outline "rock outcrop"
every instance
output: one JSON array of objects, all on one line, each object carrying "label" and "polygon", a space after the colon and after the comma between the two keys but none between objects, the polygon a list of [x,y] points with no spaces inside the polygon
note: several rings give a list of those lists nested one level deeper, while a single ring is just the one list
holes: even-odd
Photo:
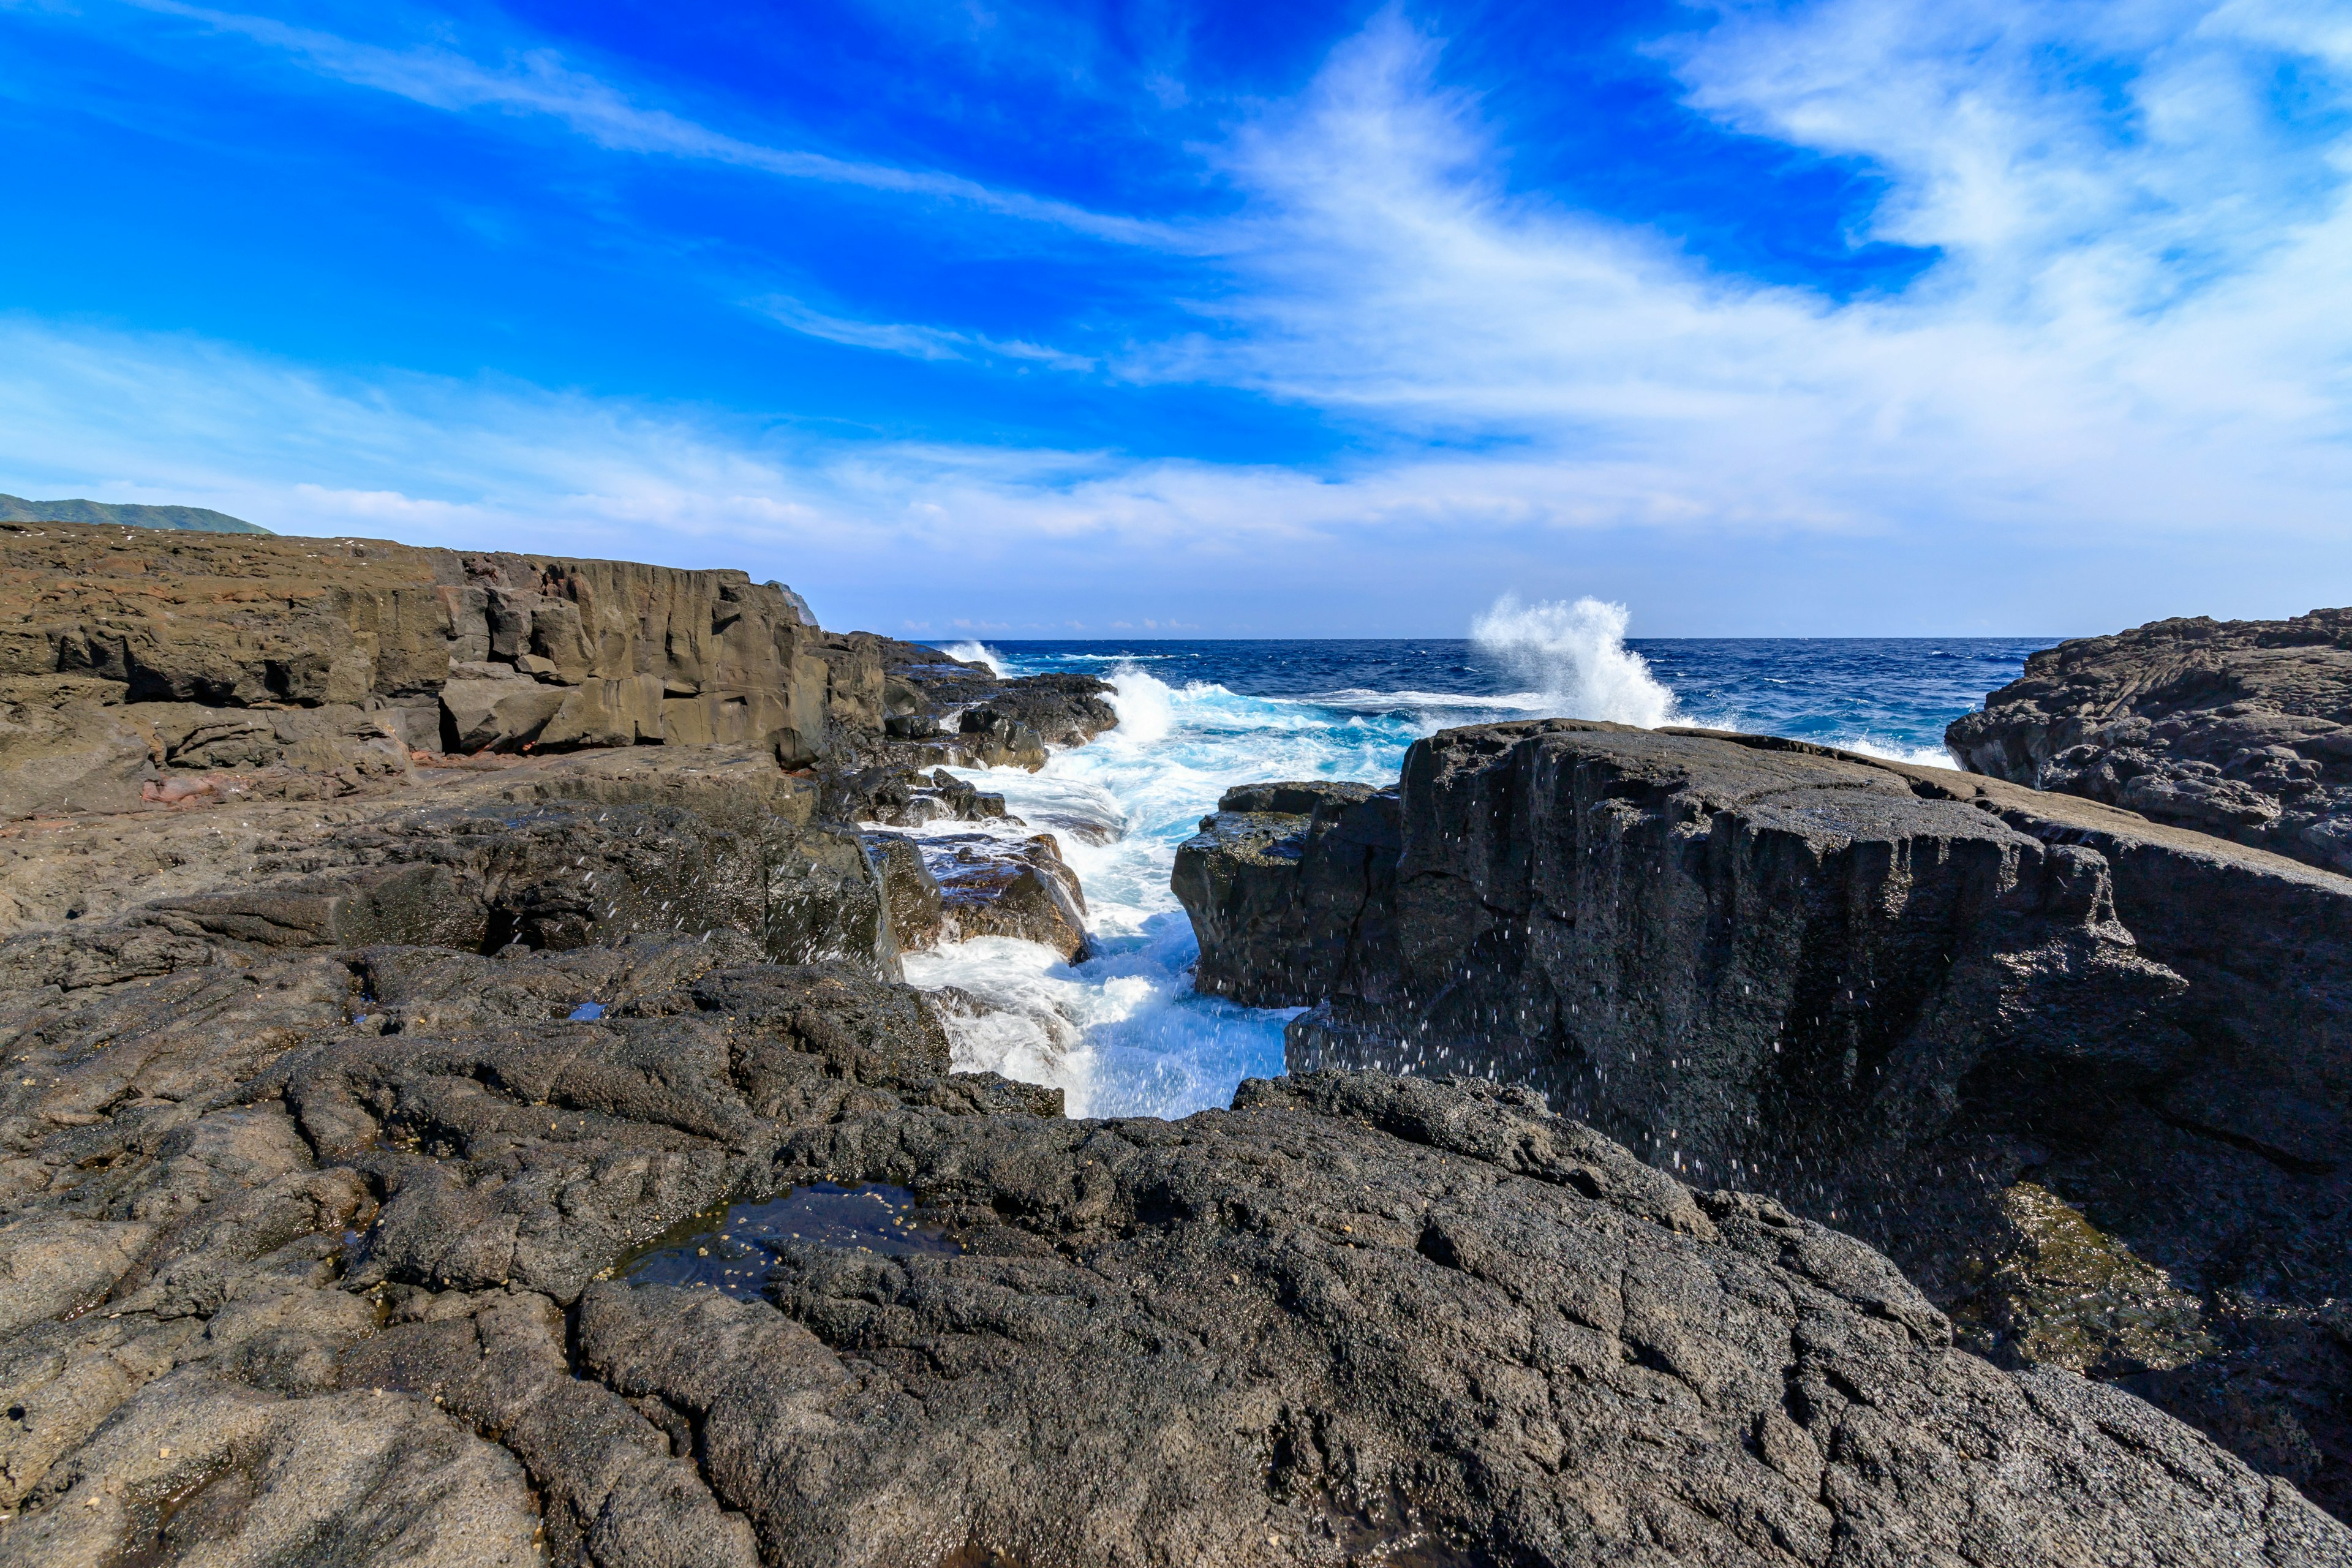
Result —
[{"label": "rock outcrop", "polygon": [[[782,740],[619,745],[619,721],[533,750],[451,757],[381,721],[405,770],[341,791],[269,751],[371,744],[342,727],[418,697],[505,733],[507,692],[483,705],[461,682],[572,691],[646,676],[540,669],[511,620],[453,659],[448,617],[407,639],[404,588],[205,599],[182,577],[41,644],[138,650],[18,679],[102,684],[93,711],[146,719],[157,742],[131,809],[44,816],[0,829],[0,1563],[581,1563],[614,1568],[1149,1563],[2132,1562],[2352,1564],[2352,1531],[2152,1405],[2063,1370],[2002,1371],[1956,1344],[1953,1322],[1864,1243],[1752,1194],[1677,1180],[1522,1089],[1337,1072],[1244,1084],[1233,1108],[1181,1121],[1068,1121],[1057,1092],[953,1068],[941,998],[900,983],[898,954],[929,931],[1001,920],[1053,941],[1083,910],[1052,839],[858,831],[849,805],[990,821],[1003,802],[909,770],[919,739],[887,735],[880,640],[816,635],[782,589],[761,600],[835,746],[802,770]],[[1991,958],[2046,952],[2179,990],[2102,924],[2094,850],[2051,851]],[[2036,1306],[2097,1253],[2020,1194],[2009,1218],[2038,1240],[1982,1292],[1980,1320],[2053,1324]],[[366,671],[445,662],[424,684],[257,699],[236,682],[293,678],[313,621],[352,629],[377,616]],[[1370,865],[1388,807],[1360,791],[1322,836]],[[1369,928],[1316,962],[1342,973],[1422,934]],[[1958,801],[2021,868],[2037,841]]]},{"label": "rock outcrop", "polygon": [[2030,656],[2021,679],[1988,696],[1984,709],[1952,722],[1946,743],[1969,770],[2038,789],[2072,794],[2138,813],[2156,822],[2203,831],[2339,872],[2352,873],[2352,609],[2333,609],[2277,622],[2219,622],[2204,617],[2159,621],[2121,634],[2071,641]]},{"label": "rock outcrop", "polygon": [[[813,762],[824,751],[829,723],[855,720],[856,676],[879,688],[879,663],[835,647],[786,590],[730,572],[688,572],[632,563],[417,549],[379,542],[262,538],[19,522],[0,531],[0,810],[13,816],[127,808],[177,774],[257,773],[262,793],[338,774],[348,794],[406,766],[406,753],[561,750],[657,742],[770,746],[788,767]],[[307,733],[262,715],[292,710],[310,715]]]},{"label": "rock outcrop", "polygon": [[[1175,883],[1202,940],[1201,985],[1258,1005],[1310,1006],[1289,1028],[1288,1066],[1467,1073],[1531,1085],[1665,1170],[1758,1188],[1880,1243],[1990,1351],[2137,1381],[2283,1474],[2349,1503],[2351,1370],[2328,1303],[2352,1291],[2352,880],[2100,806],[1940,770],[1898,767],[1787,742],[1550,721],[1447,731],[1412,749],[1398,790],[1290,784],[1234,793],[1181,855]],[[2096,1294],[2035,1263],[2078,1226],[2116,1251]]]}]

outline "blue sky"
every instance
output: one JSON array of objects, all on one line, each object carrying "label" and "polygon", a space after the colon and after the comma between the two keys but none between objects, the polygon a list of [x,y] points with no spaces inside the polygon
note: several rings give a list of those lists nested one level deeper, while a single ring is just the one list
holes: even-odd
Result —
[{"label": "blue sky", "polygon": [[741,566],[807,592],[827,624],[932,637],[1456,635],[1499,594],[1624,601],[1636,636],[2064,634],[2177,614],[2276,615],[2352,601],[2352,19],[2342,4],[1339,5],[552,5],[216,9],[169,0],[0,0],[0,164],[15,229],[0,254],[0,491],[208,505],[286,531]]}]

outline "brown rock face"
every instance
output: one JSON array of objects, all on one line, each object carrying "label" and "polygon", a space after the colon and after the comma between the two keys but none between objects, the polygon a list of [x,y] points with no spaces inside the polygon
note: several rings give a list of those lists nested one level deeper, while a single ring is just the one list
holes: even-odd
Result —
[{"label": "brown rock face", "polygon": [[832,638],[812,624],[791,591],[729,571],[689,572],[637,563],[420,549],[380,542],[185,534],[47,523],[0,525],[0,815],[16,816],[159,804],[157,790],[175,774],[235,770],[340,775],[351,788],[408,769],[408,751],[515,752],[667,742],[770,746],[788,767],[811,762],[824,747],[829,719],[878,728],[879,662],[869,639]]},{"label": "brown rock face", "polygon": [[2069,641],[2031,656],[2020,679],[1989,696],[1984,710],[1953,721],[1946,742],[1969,770],[2032,787],[2079,795],[2341,872],[2352,872],[2352,609],[2331,609],[2278,622],[2219,622],[2204,617],[2160,621],[2116,635]]}]

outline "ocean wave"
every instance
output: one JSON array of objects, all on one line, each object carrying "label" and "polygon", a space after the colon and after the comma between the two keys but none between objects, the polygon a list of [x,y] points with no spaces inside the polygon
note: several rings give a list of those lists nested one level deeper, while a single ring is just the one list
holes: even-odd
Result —
[{"label": "ocean wave", "polygon": [[1902,742],[1882,741],[1866,733],[1827,741],[1822,743],[1871,757],[1909,764],[1951,770],[1959,767],[1958,761],[1948,748],[1941,746],[1924,747],[1906,745]]},{"label": "ocean wave", "polygon": [[1387,690],[1361,688],[1346,688],[1310,695],[1305,700],[1321,706],[1369,712],[1404,710],[1484,710],[1541,712],[1550,705],[1551,700],[1541,692],[1531,691],[1497,694],[1449,693],[1411,689]]},{"label": "ocean wave", "polygon": [[[1083,747],[1055,751],[1038,774],[1013,768],[952,771],[1005,799],[1016,822],[934,824],[918,832],[989,833],[1014,840],[1059,827],[1063,856],[1084,887],[1090,957],[1073,966],[1045,947],[993,937],[906,956],[908,980],[930,989],[951,985],[980,1001],[950,1024],[956,1066],[1061,1087],[1072,1114],[1179,1116],[1227,1102],[1241,1078],[1281,1073],[1286,1012],[1246,1008],[1192,989],[1198,944],[1169,883],[1177,848],[1230,786],[1282,778],[1395,784],[1407,748],[1443,725],[1583,710],[1613,719],[1660,718],[1656,669],[1626,660],[1614,617],[1579,621],[1571,605],[1531,610],[1528,671],[1507,693],[1437,689],[1496,682],[1494,667],[1432,658],[1417,667],[1390,651],[1361,666],[1317,660],[1330,688],[1276,696],[1233,689],[1273,683],[1281,662],[1252,649],[1191,657],[1161,672],[1150,668],[1169,656],[1026,653],[1005,663],[1017,670],[1088,668],[1110,681],[1120,723]],[[1945,721],[1914,686],[1885,686],[1888,676],[1828,666],[1789,689],[1747,657],[1717,668],[1686,653],[1674,661],[1699,681],[1688,708],[1665,710],[1713,728],[1790,734],[1888,760],[1948,768],[1952,760],[1927,742]],[[1917,724],[1893,718],[1908,706],[1923,709]],[[1923,658],[1901,677],[1916,682],[1928,665]],[[1117,822],[1123,834],[1072,830]],[[1599,682],[1591,703],[1574,693]]]},{"label": "ocean wave", "polygon": [[941,650],[950,657],[966,662],[984,665],[1000,677],[1008,673],[1007,662],[1003,656],[974,639],[948,645]]}]

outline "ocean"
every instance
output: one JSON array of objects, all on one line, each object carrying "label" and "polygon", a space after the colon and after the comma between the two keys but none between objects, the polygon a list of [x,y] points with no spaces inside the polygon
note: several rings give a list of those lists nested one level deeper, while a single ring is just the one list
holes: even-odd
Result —
[{"label": "ocean", "polygon": [[[2027,655],[2057,638],[1624,640],[1622,611],[1591,603],[1503,610],[1480,623],[1475,639],[939,643],[960,657],[985,658],[1009,675],[1081,670],[1114,682],[1120,725],[1085,747],[1056,752],[1040,773],[1007,768],[961,772],[1031,825],[1010,835],[1052,830],[1085,886],[1092,952],[1075,966],[1039,944],[988,937],[906,957],[908,981],[926,989],[953,984],[988,1003],[984,1016],[949,1018],[957,1068],[1062,1087],[1071,1116],[1177,1116],[1227,1104],[1238,1082],[1283,1071],[1282,1032],[1293,1011],[1248,1008],[1193,993],[1188,973],[1198,949],[1169,883],[1175,850],[1229,785],[1276,779],[1337,779],[1391,784],[1412,742],[1449,726],[1558,714],[1655,725],[1672,721],[1790,736],[1890,757],[1952,765],[1940,742],[1945,725],[2019,673]],[[973,832],[960,823],[933,825],[931,832]]]}]

